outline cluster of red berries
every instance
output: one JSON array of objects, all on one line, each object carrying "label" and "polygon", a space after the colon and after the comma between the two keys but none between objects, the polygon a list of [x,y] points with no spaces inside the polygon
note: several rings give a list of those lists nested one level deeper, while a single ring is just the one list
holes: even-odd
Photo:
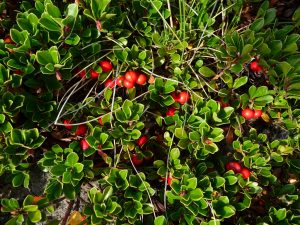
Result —
[{"label": "cluster of red berries", "polygon": [[256,61],[253,61],[250,63],[250,67],[251,71],[256,72],[262,72],[262,67],[258,65],[260,64]]},{"label": "cluster of red berries", "polygon": [[[75,131],[75,134],[78,136],[84,136],[86,133],[88,129],[88,128],[86,124],[83,124],[79,125]],[[86,150],[89,148],[89,145],[87,141],[85,140],[87,139],[82,139],[80,143],[81,149],[85,151]],[[66,129],[71,130],[72,130],[72,126],[71,124],[70,126],[71,122],[70,120],[64,120],[64,122],[63,122]]]},{"label": "cluster of red berries", "polygon": [[144,74],[140,74],[134,71],[127,71],[124,76],[120,76],[114,81],[110,78],[107,79],[104,84],[106,87],[113,88],[117,85],[120,87],[124,87],[128,89],[130,89],[134,87],[136,85],[134,84],[143,85],[145,84],[147,80],[147,76]]},{"label": "cluster of red berries", "polygon": [[[99,62],[99,66],[102,68],[102,72],[109,72],[113,69],[113,65],[112,65],[111,61],[107,60],[104,60]],[[99,73],[93,69],[91,69],[90,72],[91,78],[94,79],[98,79],[98,78],[100,74],[101,73]],[[86,71],[84,70],[79,69],[75,72],[82,78],[84,78],[86,75]]]},{"label": "cluster of red berries", "polygon": [[242,111],[242,116],[247,120],[257,119],[262,116],[262,110],[253,110],[248,108],[243,110]]},{"label": "cluster of red berries", "polygon": [[231,161],[233,162],[228,162],[225,166],[226,170],[232,170],[236,173],[238,173],[242,175],[244,179],[248,179],[250,177],[251,173],[249,169],[248,168],[244,168],[237,162]]},{"label": "cluster of red berries", "polygon": [[[171,95],[175,102],[177,102],[183,105],[184,104],[190,99],[190,96],[188,92],[184,91],[183,91],[179,93],[175,92],[172,92]],[[176,112],[176,108],[172,106],[168,107],[166,115],[167,116],[174,116]]]}]

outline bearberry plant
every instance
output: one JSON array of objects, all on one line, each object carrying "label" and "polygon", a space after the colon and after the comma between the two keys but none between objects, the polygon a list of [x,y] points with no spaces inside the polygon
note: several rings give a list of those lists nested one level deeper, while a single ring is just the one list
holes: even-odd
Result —
[{"label": "bearberry plant", "polygon": [[[299,45],[300,8],[276,1],[246,0],[79,0],[3,0],[0,4],[0,184],[1,209],[0,224],[11,225],[31,224],[65,225],[144,224],[155,225],[180,224],[184,225],[253,224],[300,224],[300,140],[300,60]],[[46,175],[46,181],[40,182],[41,194],[36,194],[32,189],[35,176]],[[67,204],[63,217],[52,217],[62,203]],[[282,17],[282,7],[290,7],[291,16]]]}]

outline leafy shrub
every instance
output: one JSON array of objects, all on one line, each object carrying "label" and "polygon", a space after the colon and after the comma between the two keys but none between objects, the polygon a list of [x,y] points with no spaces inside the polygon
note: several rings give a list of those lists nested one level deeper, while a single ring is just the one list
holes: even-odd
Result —
[{"label": "leafy shrub", "polygon": [[[251,3],[241,0],[236,1],[104,0],[78,0],[74,2],[54,0],[25,0],[15,3],[7,0],[0,3],[2,13],[1,28],[5,34],[0,41],[0,178],[2,183],[21,191],[30,187],[31,171],[36,165],[49,176],[42,196],[29,195],[24,199],[2,193],[1,209],[7,225],[36,223],[59,224],[59,220],[53,220],[48,216],[55,211],[55,204],[64,199],[70,200],[71,209],[65,214],[69,224],[192,224],[300,224],[299,175],[300,171],[299,142],[300,56],[298,47],[300,42],[299,38],[300,10],[295,11],[290,21],[282,21],[268,2]],[[250,3],[257,10],[255,17],[245,11]],[[83,207],[79,212],[72,207],[75,201],[80,201]],[[92,182],[94,187],[84,194],[83,186]]]}]

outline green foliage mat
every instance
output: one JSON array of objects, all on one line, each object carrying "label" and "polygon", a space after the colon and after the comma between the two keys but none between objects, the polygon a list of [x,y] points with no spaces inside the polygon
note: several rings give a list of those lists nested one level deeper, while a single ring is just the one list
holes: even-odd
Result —
[{"label": "green foliage mat", "polygon": [[[300,7],[295,11],[290,19],[281,19],[269,1],[215,0],[27,0],[13,2],[5,0],[0,3],[1,20],[0,59],[0,188],[9,185],[20,192],[30,187],[30,170],[37,167],[49,176],[41,196],[28,195],[25,199],[1,192],[1,217],[5,218],[4,225],[35,224],[40,223],[54,225],[61,222],[50,217],[56,209],[56,203],[64,199],[70,200],[70,205],[61,224],[79,225],[100,224],[153,224],[158,225],[175,224],[190,225],[245,224],[276,225],[300,224],[299,176],[300,172],[299,132],[300,114],[300,62],[299,43]],[[85,194],[82,187],[92,182],[91,188]]]}]

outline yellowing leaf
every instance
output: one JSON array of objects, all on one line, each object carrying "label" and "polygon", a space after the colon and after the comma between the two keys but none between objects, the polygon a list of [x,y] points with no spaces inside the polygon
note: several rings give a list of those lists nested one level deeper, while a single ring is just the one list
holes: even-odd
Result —
[{"label": "yellowing leaf", "polygon": [[81,223],[83,219],[83,218],[80,212],[77,211],[73,211],[69,217],[68,224],[71,225],[77,225]]},{"label": "yellowing leaf", "polygon": [[268,114],[264,113],[261,115],[261,117],[265,122],[269,122],[270,120],[270,116],[269,118]]}]

